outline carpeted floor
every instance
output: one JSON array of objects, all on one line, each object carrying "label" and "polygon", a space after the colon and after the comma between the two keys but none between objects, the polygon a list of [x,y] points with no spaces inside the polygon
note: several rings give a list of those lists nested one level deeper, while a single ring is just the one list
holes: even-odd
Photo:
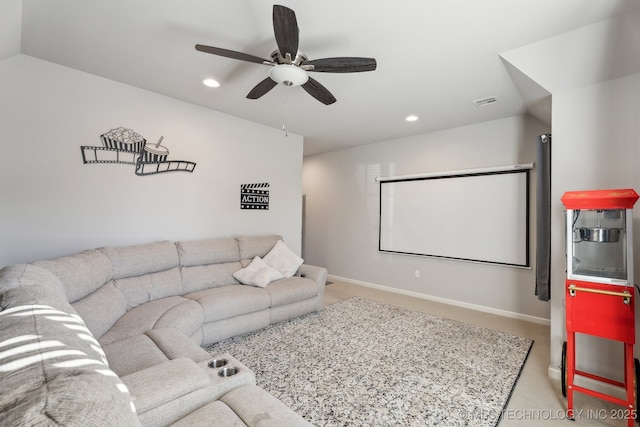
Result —
[{"label": "carpeted floor", "polygon": [[531,347],[533,340],[354,297],[330,306],[323,311],[271,326],[260,331],[222,341],[207,349],[213,355],[228,352],[254,371],[259,385],[316,426],[493,426],[497,425]]}]

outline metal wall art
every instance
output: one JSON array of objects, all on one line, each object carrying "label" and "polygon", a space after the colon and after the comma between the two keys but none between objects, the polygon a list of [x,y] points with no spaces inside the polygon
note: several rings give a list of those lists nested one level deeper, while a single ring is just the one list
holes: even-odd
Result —
[{"label": "metal wall art", "polygon": [[193,172],[197,163],[181,160],[168,160],[169,151],[165,146],[161,145],[163,137],[159,139],[157,143],[148,143],[145,138],[131,129],[127,129],[123,127],[118,127],[99,136],[104,146],[81,146],[83,161],[86,164],[108,163],[135,165],[135,175],[141,176],[169,172]]},{"label": "metal wall art", "polygon": [[252,184],[241,184],[241,200],[240,207],[241,209],[262,210],[269,210],[269,183],[256,183]]}]

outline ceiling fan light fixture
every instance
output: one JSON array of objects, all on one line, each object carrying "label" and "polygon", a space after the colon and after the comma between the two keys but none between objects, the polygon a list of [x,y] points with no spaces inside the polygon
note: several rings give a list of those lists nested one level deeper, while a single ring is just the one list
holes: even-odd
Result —
[{"label": "ceiling fan light fixture", "polygon": [[289,64],[280,64],[275,66],[270,70],[269,77],[274,81],[282,84],[286,86],[300,86],[304,84],[308,81],[308,74],[304,70],[297,66]]},{"label": "ceiling fan light fixture", "polygon": [[414,115],[410,115],[406,117],[405,120],[409,122],[413,122],[418,120],[418,116]]}]

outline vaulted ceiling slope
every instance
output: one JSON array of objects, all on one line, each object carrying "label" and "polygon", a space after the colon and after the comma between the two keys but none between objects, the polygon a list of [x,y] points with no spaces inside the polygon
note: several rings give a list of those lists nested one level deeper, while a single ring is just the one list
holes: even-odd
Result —
[{"label": "vaulted ceiling slope", "polygon": [[[367,143],[382,141],[521,114],[537,103],[527,99],[533,85],[499,55],[638,9],[638,0],[400,0],[393,2],[284,0],[279,3],[295,11],[300,32],[300,50],[310,58],[353,56],[376,58],[376,71],[344,74],[316,73],[312,76],[335,95],[337,102],[326,107],[299,88],[278,86],[256,101],[245,98],[249,91],[269,74],[269,66],[226,58],[195,51],[195,44],[216,46],[267,58],[276,48],[272,23],[272,3],[261,0],[230,1],[222,0],[185,0],[172,2],[152,0],[116,0],[93,2],[81,0],[5,0],[0,7],[1,22],[0,59],[18,52],[220,111],[304,136],[306,155]],[[496,96],[495,104],[479,108],[471,101]],[[221,83],[219,88],[206,88],[201,81],[210,77]],[[420,118],[411,124],[404,120],[410,113]],[[545,89],[532,91],[538,99]]]}]

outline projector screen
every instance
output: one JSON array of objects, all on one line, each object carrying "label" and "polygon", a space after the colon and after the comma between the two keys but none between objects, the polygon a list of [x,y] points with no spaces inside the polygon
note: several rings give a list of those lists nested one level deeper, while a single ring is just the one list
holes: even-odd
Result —
[{"label": "projector screen", "polygon": [[529,170],[511,170],[505,171],[433,176],[414,178],[388,178],[380,181],[380,204],[379,251],[415,255],[420,255],[521,267],[529,267]]}]

